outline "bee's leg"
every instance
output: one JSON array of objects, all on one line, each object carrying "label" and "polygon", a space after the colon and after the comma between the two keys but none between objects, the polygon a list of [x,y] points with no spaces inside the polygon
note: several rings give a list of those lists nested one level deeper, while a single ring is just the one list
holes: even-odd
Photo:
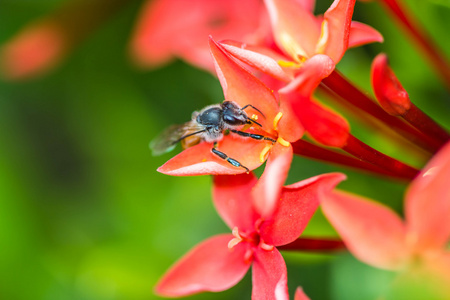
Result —
[{"label": "bee's leg", "polygon": [[263,140],[270,141],[273,143],[275,143],[277,141],[273,139],[272,138],[257,134],[254,134],[241,131],[235,130],[229,130],[232,132],[244,137],[247,137],[258,140]]},{"label": "bee's leg", "polygon": [[248,168],[244,166],[236,160],[227,156],[226,154],[216,149],[217,145],[217,142],[215,142],[213,148],[211,149],[212,153],[216,155],[222,159],[225,160],[232,165],[236,167],[241,167],[245,169],[247,173],[248,172],[250,172]]}]

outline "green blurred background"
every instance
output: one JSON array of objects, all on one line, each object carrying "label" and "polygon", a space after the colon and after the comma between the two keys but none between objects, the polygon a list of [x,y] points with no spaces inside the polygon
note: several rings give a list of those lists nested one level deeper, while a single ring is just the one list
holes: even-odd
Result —
[{"label": "green blurred background", "polygon": [[[223,97],[219,83],[213,76],[179,61],[153,71],[141,71],[130,63],[126,48],[143,1],[130,1],[75,48],[66,60],[50,73],[37,79],[20,82],[0,81],[0,299],[90,299],[95,300],[136,299],[159,299],[151,292],[157,280],[172,263],[198,242],[212,235],[230,231],[218,217],[211,203],[211,177],[170,177],[156,172],[156,168],[177,152],[153,158],[148,148],[149,141],[169,124],[187,122],[192,111],[220,101]],[[450,127],[450,96],[416,48],[391,21],[377,3],[357,3],[354,19],[372,25],[384,35],[386,43],[350,50],[338,66],[341,71],[365,89],[370,90],[370,64],[373,57],[381,51],[389,54],[391,65],[416,104],[446,127]],[[288,267],[290,295],[300,284],[312,299],[372,299],[388,288],[394,274],[375,269],[358,262],[348,254],[322,255],[284,253]],[[339,187],[383,201],[401,213],[405,184],[296,157],[289,175],[288,184],[325,172],[344,171],[350,178]],[[0,0],[0,44],[5,42],[27,23],[50,12],[65,1],[59,0]],[[450,7],[447,1],[408,0],[409,4],[444,51],[450,56],[449,21]],[[351,121],[354,134],[367,143],[391,155],[403,158],[420,167],[424,162],[407,156],[374,132]],[[251,294],[251,278],[249,274],[237,286],[223,293],[207,293],[187,298],[192,299],[249,299]],[[304,234],[312,236],[331,236],[335,234],[319,211]],[[324,12],[332,1],[318,1],[317,12]]]}]

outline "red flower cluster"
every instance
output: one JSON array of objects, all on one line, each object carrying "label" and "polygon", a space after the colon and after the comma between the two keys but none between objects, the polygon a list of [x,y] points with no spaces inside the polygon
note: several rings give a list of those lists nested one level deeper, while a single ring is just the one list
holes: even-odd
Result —
[{"label": "red flower cluster", "polygon": [[[363,261],[379,267],[398,269],[422,256],[427,272],[431,270],[446,284],[449,277],[444,267],[448,262],[448,254],[442,247],[449,239],[448,230],[440,229],[450,203],[449,193],[443,190],[443,178],[448,178],[449,145],[431,164],[436,167],[427,167],[412,184],[409,194],[423,196],[406,196],[414,203],[410,218],[416,225],[408,232],[398,218],[382,206],[333,189],[345,176],[339,173],[322,175],[284,187],[293,153],[302,154],[302,136],[306,133],[319,144],[342,149],[366,164],[361,168],[389,176],[411,180],[418,174],[418,170],[385,155],[366,145],[352,136],[348,121],[313,98],[316,88],[328,91],[333,97],[346,99],[351,105],[355,97],[362,99],[355,107],[388,124],[403,130],[405,135],[427,150],[441,148],[449,138],[449,134],[414,106],[398,80],[388,66],[386,56],[380,55],[374,61],[372,75],[375,94],[382,107],[373,108],[374,102],[355,88],[340,74],[335,72],[335,66],[349,47],[383,40],[382,36],[371,27],[351,20],[355,1],[336,0],[322,18],[312,15],[313,1],[266,0],[265,4],[270,18],[275,44],[259,45],[227,39],[219,43],[210,37],[210,48],[217,75],[223,88],[225,100],[246,108],[246,116],[252,121],[211,144],[205,141],[189,147],[160,167],[158,171],[171,175],[215,175],[213,198],[217,211],[232,230],[232,234],[215,236],[203,242],[193,249],[169,270],[156,287],[157,294],[168,296],[181,296],[203,291],[220,291],[235,285],[252,265],[254,299],[288,299],[286,266],[277,247],[295,242],[320,203],[326,215],[339,233],[350,251]],[[439,234],[439,245],[424,249],[420,245],[433,238]],[[266,166],[259,180],[250,172],[265,162]],[[339,88],[339,82],[349,85],[353,90],[346,91]],[[391,116],[401,116],[412,125],[408,126]],[[296,294],[296,299],[308,299],[300,289]],[[338,154],[330,149],[319,148],[331,156]],[[430,212],[436,215],[431,224],[426,218]],[[433,207],[433,203],[445,210],[423,208]],[[425,203],[425,197],[433,197],[429,204]],[[414,107],[414,118],[409,114]],[[216,155],[218,149],[224,155]]]},{"label": "red flower cluster", "polygon": [[[372,86],[376,99],[361,91],[335,69],[348,48],[383,40],[381,34],[370,26],[352,20],[355,0],[335,0],[322,17],[313,15],[315,0],[155,0],[146,4],[142,12],[130,46],[133,59],[143,67],[157,66],[177,57],[216,74],[222,86],[226,104],[214,105],[194,114],[186,126],[172,128],[171,146],[182,140],[186,148],[157,169],[162,173],[175,176],[214,175],[213,200],[217,211],[233,233],[214,236],[199,244],[174,265],[157,284],[155,292],[162,296],[177,297],[204,291],[222,291],[235,285],[252,266],[253,299],[288,299],[287,270],[280,249],[333,250],[344,246],[362,262],[378,267],[431,278],[437,295],[443,299],[450,299],[450,255],[447,247],[450,237],[450,193],[447,186],[450,176],[450,134],[412,103],[408,94],[389,66],[386,55],[380,54],[374,59],[372,67]],[[340,173],[325,173],[284,187],[294,154],[339,164],[392,178],[411,181],[405,200],[405,223],[388,208],[376,202],[333,188],[346,177]],[[54,16],[29,27],[2,47],[0,55],[4,76],[17,79],[33,75],[55,64],[74,45],[74,39],[68,38],[67,23]],[[348,120],[315,98],[315,90],[319,90],[331,100],[348,107],[355,120],[375,126],[387,138],[396,133],[398,144],[408,141],[413,149],[432,158],[422,172],[369,146],[353,136]],[[450,82],[446,61],[427,42],[423,32],[417,32],[414,20],[393,0],[380,0],[405,26],[422,47],[445,81]],[[319,204],[342,239],[338,241],[299,238]],[[252,171],[265,163],[264,171],[258,179]],[[294,298],[308,299],[300,287]]]}]

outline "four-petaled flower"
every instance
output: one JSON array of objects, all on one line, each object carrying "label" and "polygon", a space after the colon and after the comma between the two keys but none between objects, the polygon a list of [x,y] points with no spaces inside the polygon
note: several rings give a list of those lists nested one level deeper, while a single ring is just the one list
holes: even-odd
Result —
[{"label": "four-petaled flower", "polygon": [[176,56],[198,67],[204,68],[214,72],[214,67],[210,58],[207,40],[208,35],[213,35],[220,39],[229,38],[260,44],[269,36],[270,29],[267,23],[268,17],[261,0],[226,0],[154,0],[147,2],[143,8],[130,46],[133,58],[142,66],[154,66],[161,65]]},{"label": "four-petaled flower", "polygon": [[[260,201],[252,195],[252,190],[257,183],[257,178],[252,173],[236,175],[220,175],[214,177],[213,199],[216,209],[224,221],[232,230],[232,234],[216,235],[204,241],[195,247],[179,261],[165,274],[156,287],[156,292],[161,295],[174,297],[187,295],[204,291],[222,291],[234,286],[244,275],[252,265],[253,287],[252,295],[253,299],[288,299],[287,284],[287,274],[285,262],[276,247],[287,244],[295,240],[303,231],[319,204],[318,200],[321,193],[325,193],[346,177],[341,173],[331,173],[318,176],[284,187],[271,187],[281,191],[275,210],[269,215],[262,216],[253,204]],[[279,183],[266,181],[264,185],[275,185]],[[300,290],[297,297],[301,299],[302,294]]]},{"label": "four-petaled flower", "polygon": [[323,194],[321,200],[322,209],[333,226],[339,233],[349,249],[357,258],[366,263],[381,268],[400,271],[427,280],[436,280],[437,284],[442,283],[441,290],[437,290],[437,294],[442,291],[446,296],[440,299],[449,299],[450,293],[448,288],[450,284],[450,253],[448,247],[450,239],[450,191],[449,187],[450,169],[450,143],[447,143],[436,155],[410,185],[405,197],[405,221],[384,205],[341,191],[334,191],[328,194]]},{"label": "four-petaled flower", "polygon": [[[249,72],[236,63],[232,57],[224,51],[221,45],[210,38],[210,45],[211,51],[215,64],[217,73],[224,92],[225,100],[236,102],[240,107],[251,105],[259,110],[262,114],[251,108],[245,111],[259,123],[261,127],[254,125],[250,130],[254,133],[269,137],[277,141],[276,143],[248,138],[243,138],[234,134],[226,135],[218,144],[218,149],[239,162],[250,170],[257,168],[269,158],[269,162],[279,157],[283,157],[287,162],[284,170],[286,174],[292,157],[292,147],[290,143],[299,139],[303,134],[303,129],[289,108],[284,105],[285,101],[277,99],[275,93]],[[211,152],[212,143],[203,142],[183,151],[160,167],[158,171],[171,175],[201,175],[205,174],[224,175],[236,174],[246,172],[244,168],[236,167]],[[279,98],[283,98],[282,91]]]},{"label": "four-petaled flower", "polygon": [[318,54],[324,54],[331,58],[332,62],[336,64],[340,61],[346,50],[351,47],[355,47],[374,42],[383,42],[383,36],[370,26],[352,20],[353,10],[356,0],[335,0],[323,16],[313,16],[314,0],[297,1],[293,0],[265,0],[272,26],[275,42],[282,54],[275,50],[263,46],[233,41],[226,41],[223,46],[233,55],[244,62],[277,79],[288,82],[293,79],[302,67],[304,62]]}]

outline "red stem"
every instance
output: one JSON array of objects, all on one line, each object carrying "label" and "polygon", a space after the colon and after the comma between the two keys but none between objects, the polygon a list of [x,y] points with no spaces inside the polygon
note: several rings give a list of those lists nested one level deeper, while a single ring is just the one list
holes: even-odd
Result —
[{"label": "red stem", "polygon": [[388,10],[404,28],[407,32],[420,47],[435,69],[440,75],[442,79],[447,86],[447,88],[450,88],[450,64],[443,54],[425,31],[421,25],[403,5],[397,0],[383,0],[381,1]]},{"label": "red stem", "polygon": [[441,146],[450,140],[450,134],[432,119],[421,110],[415,105],[411,102],[411,106],[408,111],[404,114],[402,116],[406,121],[423,133],[439,142]]},{"label": "red stem", "polygon": [[405,164],[378,151],[367,145],[355,137],[351,135],[349,135],[346,145],[342,149],[348,153],[353,155],[358,158],[362,160],[373,164],[387,171],[397,174],[403,178],[412,179],[418,174],[419,170]]},{"label": "red stem", "polygon": [[407,177],[399,176],[398,174],[392,173],[384,169],[378,167],[370,163],[360,160],[348,155],[339,153],[329,149],[323,148],[322,147],[303,140],[299,140],[291,144],[293,147],[294,153],[298,155],[318,160],[353,168],[360,170],[366,171],[385,176],[395,177],[396,178],[410,180],[409,176]]},{"label": "red stem", "polygon": [[328,239],[312,238],[299,238],[294,241],[286,245],[276,247],[278,250],[303,251],[333,251],[346,250],[346,246],[341,240],[337,239],[332,239],[326,238]]},{"label": "red stem", "polygon": [[332,98],[339,101],[345,101],[349,103],[353,106],[361,110],[385,124],[412,142],[424,149],[432,153],[436,152],[440,147],[441,145],[429,137],[418,131],[414,128],[410,126],[402,120],[388,114],[369,96],[356,87],[346,78],[336,70],[330,74],[330,76],[322,80],[321,87],[330,89],[337,96]]}]

